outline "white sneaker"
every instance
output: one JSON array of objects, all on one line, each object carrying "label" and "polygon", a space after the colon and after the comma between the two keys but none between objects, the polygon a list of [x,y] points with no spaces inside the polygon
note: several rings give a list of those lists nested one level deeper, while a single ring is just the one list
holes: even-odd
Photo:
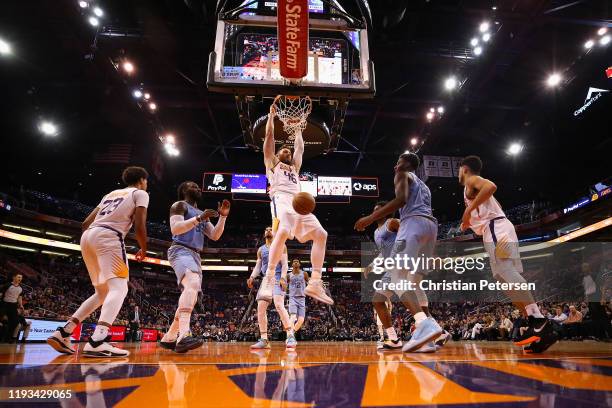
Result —
[{"label": "white sneaker", "polygon": [[116,347],[104,340],[100,341],[94,341],[90,338],[88,342],[84,347],[82,351],[83,356],[88,357],[126,357],[130,355],[129,351]]},{"label": "white sneaker", "polygon": [[73,354],[77,351],[71,346],[71,335],[65,332],[62,327],[58,327],[56,331],[49,337],[47,338],[46,342],[57,351],[61,353],[68,354]]},{"label": "white sneaker", "polygon": [[275,279],[274,275],[270,276],[265,276],[262,280],[261,287],[259,291],[258,298],[264,300],[271,301],[273,294],[273,289],[275,285]]},{"label": "white sneaker", "polygon": [[420,348],[413,352],[418,353],[433,353],[437,351],[437,348],[434,342],[430,342],[424,345]]},{"label": "white sneaker", "polygon": [[384,347],[384,340],[381,339],[377,341],[377,345],[376,346],[377,350],[383,349]]},{"label": "white sneaker", "polygon": [[328,291],[321,279],[310,279],[304,291],[305,294],[321,302],[329,305],[333,305],[334,303],[333,299],[329,296]]}]

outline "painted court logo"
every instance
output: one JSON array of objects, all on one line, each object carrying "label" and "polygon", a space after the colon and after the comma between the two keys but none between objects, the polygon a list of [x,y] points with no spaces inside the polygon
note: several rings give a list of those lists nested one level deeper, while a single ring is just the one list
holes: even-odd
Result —
[{"label": "painted court logo", "polygon": [[582,107],[578,109],[574,112],[574,116],[577,116],[581,114],[603,95],[603,93],[609,92],[609,90],[598,88],[593,87],[589,87],[589,89],[584,103]]}]

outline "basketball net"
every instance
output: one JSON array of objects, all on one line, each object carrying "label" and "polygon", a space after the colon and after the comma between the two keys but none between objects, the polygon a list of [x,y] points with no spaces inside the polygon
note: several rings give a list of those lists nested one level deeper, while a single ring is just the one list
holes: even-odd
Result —
[{"label": "basketball net", "polygon": [[297,132],[302,133],[307,125],[307,119],[312,109],[312,102],[311,98],[307,96],[303,97],[297,96],[278,95],[273,102],[276,112],[276,114],[283,124],[283,129],[288,134],[289,139],[293,140]]}]

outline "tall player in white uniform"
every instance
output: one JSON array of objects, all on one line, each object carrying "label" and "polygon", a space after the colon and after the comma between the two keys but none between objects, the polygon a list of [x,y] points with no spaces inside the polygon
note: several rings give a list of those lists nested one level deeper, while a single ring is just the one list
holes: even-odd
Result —
[{"label": "tall player in white uniform", "polygon": [[274,286],[274,269],[280,260],[284,250],[286,240],[296,238],[299,242],[313,241],[311,252],[311,262],[312,268],[311,277],[305,290],[305,294],[327,304],[333,304],[333,299],[327,294],[322,281],[322,269],[325,255],[327,234],[314,214],[301,215],[295,212],[292,205],[292,201],[295,195],[300,192],[299,173],[302,163],[304,148],[304,143],[301,132],[296,132],[295,137],[293,155],[289,148],[283,147],[275,154],[274,123],[276,111],[272,103],[268,117],[263,147],[266,172],[270,185],[271,208],[273,221],[273,226],[277,226],[270,250],[270,257],[268,265],[268,272],[262,283],[262,297],[270,297]]},{"label": "tall player in white uniform", "polygon": [[61,353],[74,354],[76,350],[71,346],[70,338],[75,327],[101,306],[101,313],[94,332],[82,352],[85,357],[124,357],[129,355],[128,351],[115,347],[109,343],[110,337],[109,331],[121,308],[128,291],[129,270],[124,242],[124,238],[134,223],[136,236],[140,249],[136,255],[136,260],[141,261],[146,257],[147,243],[146,220],[149,197],[146,192],[148,173],[143,167],[128,167],[123,171],[122,179],[128,187],[115,190],[104,196],[100,203],[89,215],[82,224],[83,232],[80,243],[83,258],[95,290],[94,294],[85,300],[63,327],[59,327],[47,340],[48,344]]},{"label": "tall player in white uniform", "polygon": [[[464,198],[466,207],[462,219],[461,229],[464,231],[469,228],[477,234],[482,236],[485,248],[489,256],[493,277],[502,282],[517,284],[526,282],[522,275],[523,269],[519,252],[518,238],[514,226],[506,217],[499,203],[493,195],[498,187],[491,181],[480,176],[482,168],[482,160],[476,156],[468,156],[462,160],[458,175],[460,184],[464,186]],[[530,291],[524,290],[512,290],[505,292],[516,307],[528,316],[529,326],[525,333],[514,342],[516,346],[526,346],[529,352],[542,352],[555,343],[557,339],[548,320],[541,313]]]}]

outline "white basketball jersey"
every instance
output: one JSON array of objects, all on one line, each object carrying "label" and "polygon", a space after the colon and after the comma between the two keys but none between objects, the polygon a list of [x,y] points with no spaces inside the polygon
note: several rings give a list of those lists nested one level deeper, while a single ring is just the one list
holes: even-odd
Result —
[{"label": "white basketball jersey", "polygon": [[[499,203],[494,196],[492,196],[473,210],[470,215],[470,227],[477,235],[483,235],[484,228],[492,219],[500,217],[506,217]],[[467,199],[466,189],[464,187],[464,197],[465,205],[469,206],[473,200]]]},{"label": "white basketball jersey", "polygon": [[136,207],[148,207],[149,197],[145,191],[132,187],[115,190],[105,196],[98,206],[99,211],[90,227],[108,227],[120,233],[124,236],[130,231],[133,223],[133,218]]},{"label": "white basketball jersey", "polygon": [[271,169],[267,170],[267,176],[270,186],[270,197],[272,197],[275,193],[280,192],[291,194],[296,194],[300,192],[299,176],[294,166],[279,162]]}]

